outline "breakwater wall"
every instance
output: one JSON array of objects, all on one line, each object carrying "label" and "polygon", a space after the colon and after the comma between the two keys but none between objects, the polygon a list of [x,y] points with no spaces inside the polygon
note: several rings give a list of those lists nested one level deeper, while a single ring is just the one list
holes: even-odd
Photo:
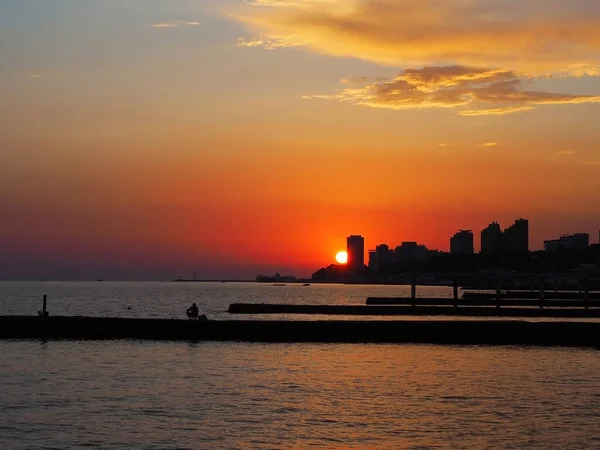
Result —
[{"label": "breakwater wall", "polygon": [[600,347],[600,323],[580,322],[477,321],[473,320],[439,321],[380,321],[332,320],[316,321],[208,320],[204,321],[76,317],[47,317],[1,316],[0,321],[0,339],[41,339],[45,340],[62,339],[145,339],[161,341],[168,340],[207,340],[253,342],[317,342],[340,343],[419,343],[453,345],[511,345]]},{"label": "breakwater wall", "polygon": [[431,306],[489,306],[512,307],[535,307],[570,308],[600,308],[600,300],[584,300],[566,299],[562,300],[547,298],[540,298],[538,293],[538,297],[528,298],[506,298],[502,297],[498,300],[495,296],[475,297],[465,297],[457,299],[447,298],[414,298],[414,299],[403,297],[368,297],[366,301],[366,305],[408,305]]},{"label": "breakwater wall", "polygon": [[[249,303],[234,303],[229,306],[229,313],[234,314],[289,314],[322,315],[379,316],[426,316],[479,317],[494,317],[559,318],[600,318],[600,309],[535,308],[530,308],[459,306],[432,306],[374,305],[308,305]],[[418,303],[423,299],[417,299]]]},{"label": "breakwater wall", "polygon": [[[532,291],[508,291],[500,292],[501,298],[512,299],[538,299],[542,297],[546,299],[575,300],[585,300],[586,298],[590,300],[598,300],[600,305],[600,292],[579,292],[573,291],[569,292],[561,291],[545,290],[541,293],[538,289]],[[462,294],[463,299],[490,299],[498,297],[496,293],[482,292],[471,292],[469,291]]]}]

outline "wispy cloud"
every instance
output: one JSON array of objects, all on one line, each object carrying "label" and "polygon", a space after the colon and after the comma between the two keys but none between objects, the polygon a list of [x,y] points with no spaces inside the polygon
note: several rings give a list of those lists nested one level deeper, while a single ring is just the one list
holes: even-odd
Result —
[{"label": "wispy cloud", "polygon": [[168,22],[162,22],[153,24],[149,27],[154,28],[160,29],[173,28],[178,28],[184,26],[195,26],[200,25],[200,23],[195,21],[170,21]]},{"label": "wispy cloud", "polygon": [[261,37],[257,38],[253,38],[249,39],[242,38],[238,39],[237,45],[240,47],[246,47],[250,48],[257,47],[266,49],[271,50],[279,48],[292,47],[300,45],[301,44],[281,38],[272,38]]},{"label": "wispy cloud", "polygon": [[499,145],[499,143],[495,142],[484,142],[486,143],[479,144],[478,147],[495,147]]},{"label": "wispy cloud", "polygon": [[29,75],[28,79],[37,79],[42,78],[47,76],[47,74],[43,73],[36,73]]},{"label": "wispy cloud", "polygon": [[575,154],[575,151],[561,151],[556,153],[557,156],[570,156]]},{"label": "wispy cloud", "polygon": [[315,4],[322,3],[334,3],[339,0],[245,0],[245,3],[252,6],[275,7],[287,7],[291,8],[293,7],[297,8],[302,7],[309,7]]},{"label": "wispy cloud", "polygon": [[511,68],[522,73],[564,76],[600,75],[600,28],[598,22],[600,3],[587,0],[507,0],[499,1],[463,0],[459,1],[437,0],[248,0],[246,10],[233,16],[268,38],[276,37],[319,52],[337,56],[352,57],[395,66],[422,66],[435,63]]},{"label": "wispy cloud", "polygon": [[460,115],[470,116],[506,114],[530,110],[540,105],[590,103],[600,102],[600,96],[563,94],[531,90],[524,88],[531,79],[521,77],[509,70],[475,68],[460,66],[448,66],[444,67],[426,67],[422,69],[408,69],[391,79],[371,79],[363,77],[342,81],[343,86],[337,94],[305,96],[307,98],[331,99],[363,106],[398,110],[420,108],[456,108]]}]

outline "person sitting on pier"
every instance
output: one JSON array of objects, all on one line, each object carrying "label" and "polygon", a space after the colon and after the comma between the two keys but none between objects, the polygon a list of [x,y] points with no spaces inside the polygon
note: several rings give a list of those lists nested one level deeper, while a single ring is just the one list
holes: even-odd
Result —
[{"label": "person sitting on pier", "polygon": [[197,319],[198,317],[198,313],[199,311],[197,306],[194,302],[191,307],[186,310],[186,313],[189,319]]}]

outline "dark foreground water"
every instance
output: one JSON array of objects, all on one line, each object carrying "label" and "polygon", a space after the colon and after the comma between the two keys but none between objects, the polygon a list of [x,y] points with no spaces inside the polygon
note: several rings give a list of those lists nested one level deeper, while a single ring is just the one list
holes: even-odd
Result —
[{"label": "dark foreground water", "polygon": [[[154,449],[199,448],[506,448],[600,448],[600,351],[554,348],[468,347],[409,345],[194,343],[163,343],[144,341],[51,341],[0,341],[0,448],[145,448]],[[316,286],[311,297],[309,288],[244,285],[179,285],[154,283],[0,283],[0,314],[28,312],[39,309],[40,288],[49,292],[49,310],[64,313],[126,316],[148,311],[163,318],[178,313],[193,298],[210,316],[225,317],[224,306],[233,301],[277,300],[323,303],[362,303],[365,296],[390,287]]]},{"label": "dark foreground water", "polygon": [[600,361],[596,352],[585,350],[457,347],[402,345],[350,345],[177,343],[117,342],[0,342],[2,392],[0,396],[0,449],[87,447],[114,448],[296,448],[316,447],[389,448],[598,448],[600,444]]}]

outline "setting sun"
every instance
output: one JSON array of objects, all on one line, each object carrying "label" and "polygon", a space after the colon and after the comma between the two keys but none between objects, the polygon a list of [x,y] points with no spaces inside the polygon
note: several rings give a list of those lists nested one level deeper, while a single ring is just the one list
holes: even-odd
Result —
[{"label": "setting sun", "polygon": [[336,254],[336,261],[340,264],[346,264],[348,260],[348,256],[347,252],[343,251],[341,251]]}]

